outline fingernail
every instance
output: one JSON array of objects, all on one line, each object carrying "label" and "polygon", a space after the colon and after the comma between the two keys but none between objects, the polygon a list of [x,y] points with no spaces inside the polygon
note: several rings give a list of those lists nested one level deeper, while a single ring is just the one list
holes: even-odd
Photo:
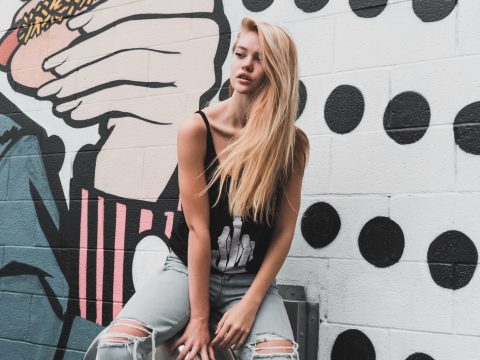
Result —
[{"label": "fingernail", "polygon": [[72,30],[79,28],[85,25],[93,18],[93,14],[91,13],[85,13],[74,17],[67,22],[67,26]]},{"label": "fingernail", "polygon": [[61,83],[62,82],[57,80],[48,83],[44,85],[37,90],[37,96],[41,97],[45,97],[50,95],[57,94],[62,88]]},{"label": "fingernail", "polygon": [[70,110],[76,107],[80,104],[81,100],[75,100],[73,101],[68,102],[58,105],[56,108],[57,111],[61,112],[65,112]]}]

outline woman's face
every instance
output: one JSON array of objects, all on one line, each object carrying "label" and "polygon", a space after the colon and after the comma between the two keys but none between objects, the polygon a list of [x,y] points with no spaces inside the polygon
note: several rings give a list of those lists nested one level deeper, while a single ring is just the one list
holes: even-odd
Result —
[{"label": "woman's face", "polygon": [[258,35],[256,32],[250,31],[241,35],[234,50],[231,62],[230,83],[234,90],[239,93],[246,94],[252,94],[260,85],[265,76],[264,69],[261,62],[261,58]]}]

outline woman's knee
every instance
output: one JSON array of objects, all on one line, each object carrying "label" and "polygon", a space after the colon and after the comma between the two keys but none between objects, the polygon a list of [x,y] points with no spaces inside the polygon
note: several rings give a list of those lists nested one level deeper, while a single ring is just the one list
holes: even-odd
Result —
[{"label": "woman's knee", "polygon": [[111,323],[102,333],[99,338],[97,355],[97,359],[131,359],[132,357],[142,359],[154,346],[154,337],[153,330],[145,325],[135,320],[120,318]]}]

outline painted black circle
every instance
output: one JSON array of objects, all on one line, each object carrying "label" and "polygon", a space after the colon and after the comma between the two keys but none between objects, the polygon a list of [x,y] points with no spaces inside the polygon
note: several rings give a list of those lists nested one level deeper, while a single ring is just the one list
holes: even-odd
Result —
[{"label": "painted black circle", "polygon": [[433,22],[441,20],[448,16],[453,10],[457,4],[457,0],[413,0],[412,3],[413,9],[418,18],[425,22]]},{"label": "painted black circle", "polygon": [[334,132],[340,134],[348,133],[355,129],[362,119],[365,106],[363,96],[359,89],[353,86],[347,85],[340,85],[332,91],[326,101],[324,112],[325,121],[330,129]]},{"label": "painted black circle", "polygon": [[434,360],[433,358],[426,354],[422,353],[415,353],[411,355],[405,360]]},{"label": "painted black circle", "polygon": [[253,12],[259,12],[264,10],[268,8],[273,2],[273,0],[243,0],[243,3],[246,9]]},{"label": "painted black circle", "polygon": [[336,339],[333,345],[331,355],[331,360],[375,360],[376,356],[374,347],[369,338],[361,331],[354,329],[350,329],[341,333]]},{"label": "painted black circle", "polygon": [[387,4],[388,0],[349,0],[350,6],[352,10],[357,16],[365,18],[372,18],[378,16],[385,8]]},{"label": "painted black circle", "polygon": [[299,100],[297,114],[296,120],[297,119],[300,117],[303,112],[306,105],[307,99],[307,90],[305,85],[300,79],[299,84]]},{"label": "painted black circle", "polygon": [[436,284],[444,288],[456,290],[466,286],[472,278],[478,262],[478,253],[475,245],[470,238],[461,232],[454,230],[450,230],[439,235],[429,246],[427,258],[431,275]]},{"label": "painted black circle", "polygon": [[405,244],[403,232],[399,225],[388,217],[375,217],[367,222],[362,229],[359,236],[359,248],[362,255],[368,262],[379,268],[384,268],[392,265],[398,262],[402,256]]},{"label": "painted black circle", "polygon": [[391,99],[385,111],[383,123],[385,131],[389,137],[399,144],[411,144],[421,139],[427,131],[430,121],[430,108],[427,100],[419,93],[408,91],[399,94]]},{"label": "painted black circle", "polygon": [[310,13],[318,11],[322,9],[329,1],[330,0],[295,0],[295,3],[297,7],[307,13]]},{"label": "painted black circle", "polygon": [[454,121],[454,136],[456,144],[464,151],[476,155],[480,155],[480,102],[475,102],[464,107],[457,115]]},{"label": "painted black circle", "polygon": [[308,208],[304,213],[301,220],[301,232],[303,237],[311,247],[316,248],[322,248],[330,244],[335,239],[339,232],[341,225],[340,217],[335,209],[330,204],[323,202],[318,202],[308,207]]},{"label": "painted black circle", "polygon": [[219,99],[221,101],[228,99],[230,97],[229,92],[229,88],[230,84],[229,80],[226,80],[222,86],[220,90]]}]

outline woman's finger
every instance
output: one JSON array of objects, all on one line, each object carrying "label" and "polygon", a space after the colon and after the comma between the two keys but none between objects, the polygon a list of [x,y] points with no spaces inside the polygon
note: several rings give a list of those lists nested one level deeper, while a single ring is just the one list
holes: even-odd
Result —
[{"label": "woman's finger", "polygon": [[242,332],[237,332],[232,338],[232,339],[228,345],[227,343],[227,347],[236,347],[237,343],[239,342],[242,337],[244,333]]},{"label": "woman's finger", "polygon": [[227,324],[229,323],[224,323],[219,330],[216,337],[215,338],[212,342],[212,345],[217,346],[221,345],[220,344],[224,339],[224,338],[227,334],[230,328],[231,327]]},{"label": "woman's finger", "polygon": [[239,330],[235,330],[231,329],[226,333],[226,335],[220,343],[219,345],[222,349],[226,348],[231,344],[231,340],[237,335],[238,331]]},{"label": "woman's finger", "polygon": [[[187,355],[190,351],[191,349],[191,345],[189,345],[185,344],[184,348],[181,351],[177,357],[176,360],[184,360]],[[189,354],[188,359],[191,360],[192,360],[192,358]]]},{"label": "woman's finger", "polygon": [[207,347],[202,347],[200,353],[201,360],[209,360],[209,356]]},{"label": "woman's finger", "polygon": [[227,315],[227,313],[225,313],[220,320],[217,325],[215,333],[217,334],[219,332],[223,325],[226,319]]},{"label": "woman's finger", "polygon": [[185,340],[185,335],[182,335],[181,337],[176,340],[170,348],[170,354],[173,354],[177,349],[180,345],[184,344]]},{"label": "woman's finger", "polygon": [[209,344],[208,346],[208,350],[210,358],[210,360],[215,360],[215,356],[213,347]]},{"label": "woman's finger", "polygon": [[244,345],[245,342],[249,334],[249,332],[245,332],[242,336],[238,342],[238,343],[235,348],[237,349]]}]

